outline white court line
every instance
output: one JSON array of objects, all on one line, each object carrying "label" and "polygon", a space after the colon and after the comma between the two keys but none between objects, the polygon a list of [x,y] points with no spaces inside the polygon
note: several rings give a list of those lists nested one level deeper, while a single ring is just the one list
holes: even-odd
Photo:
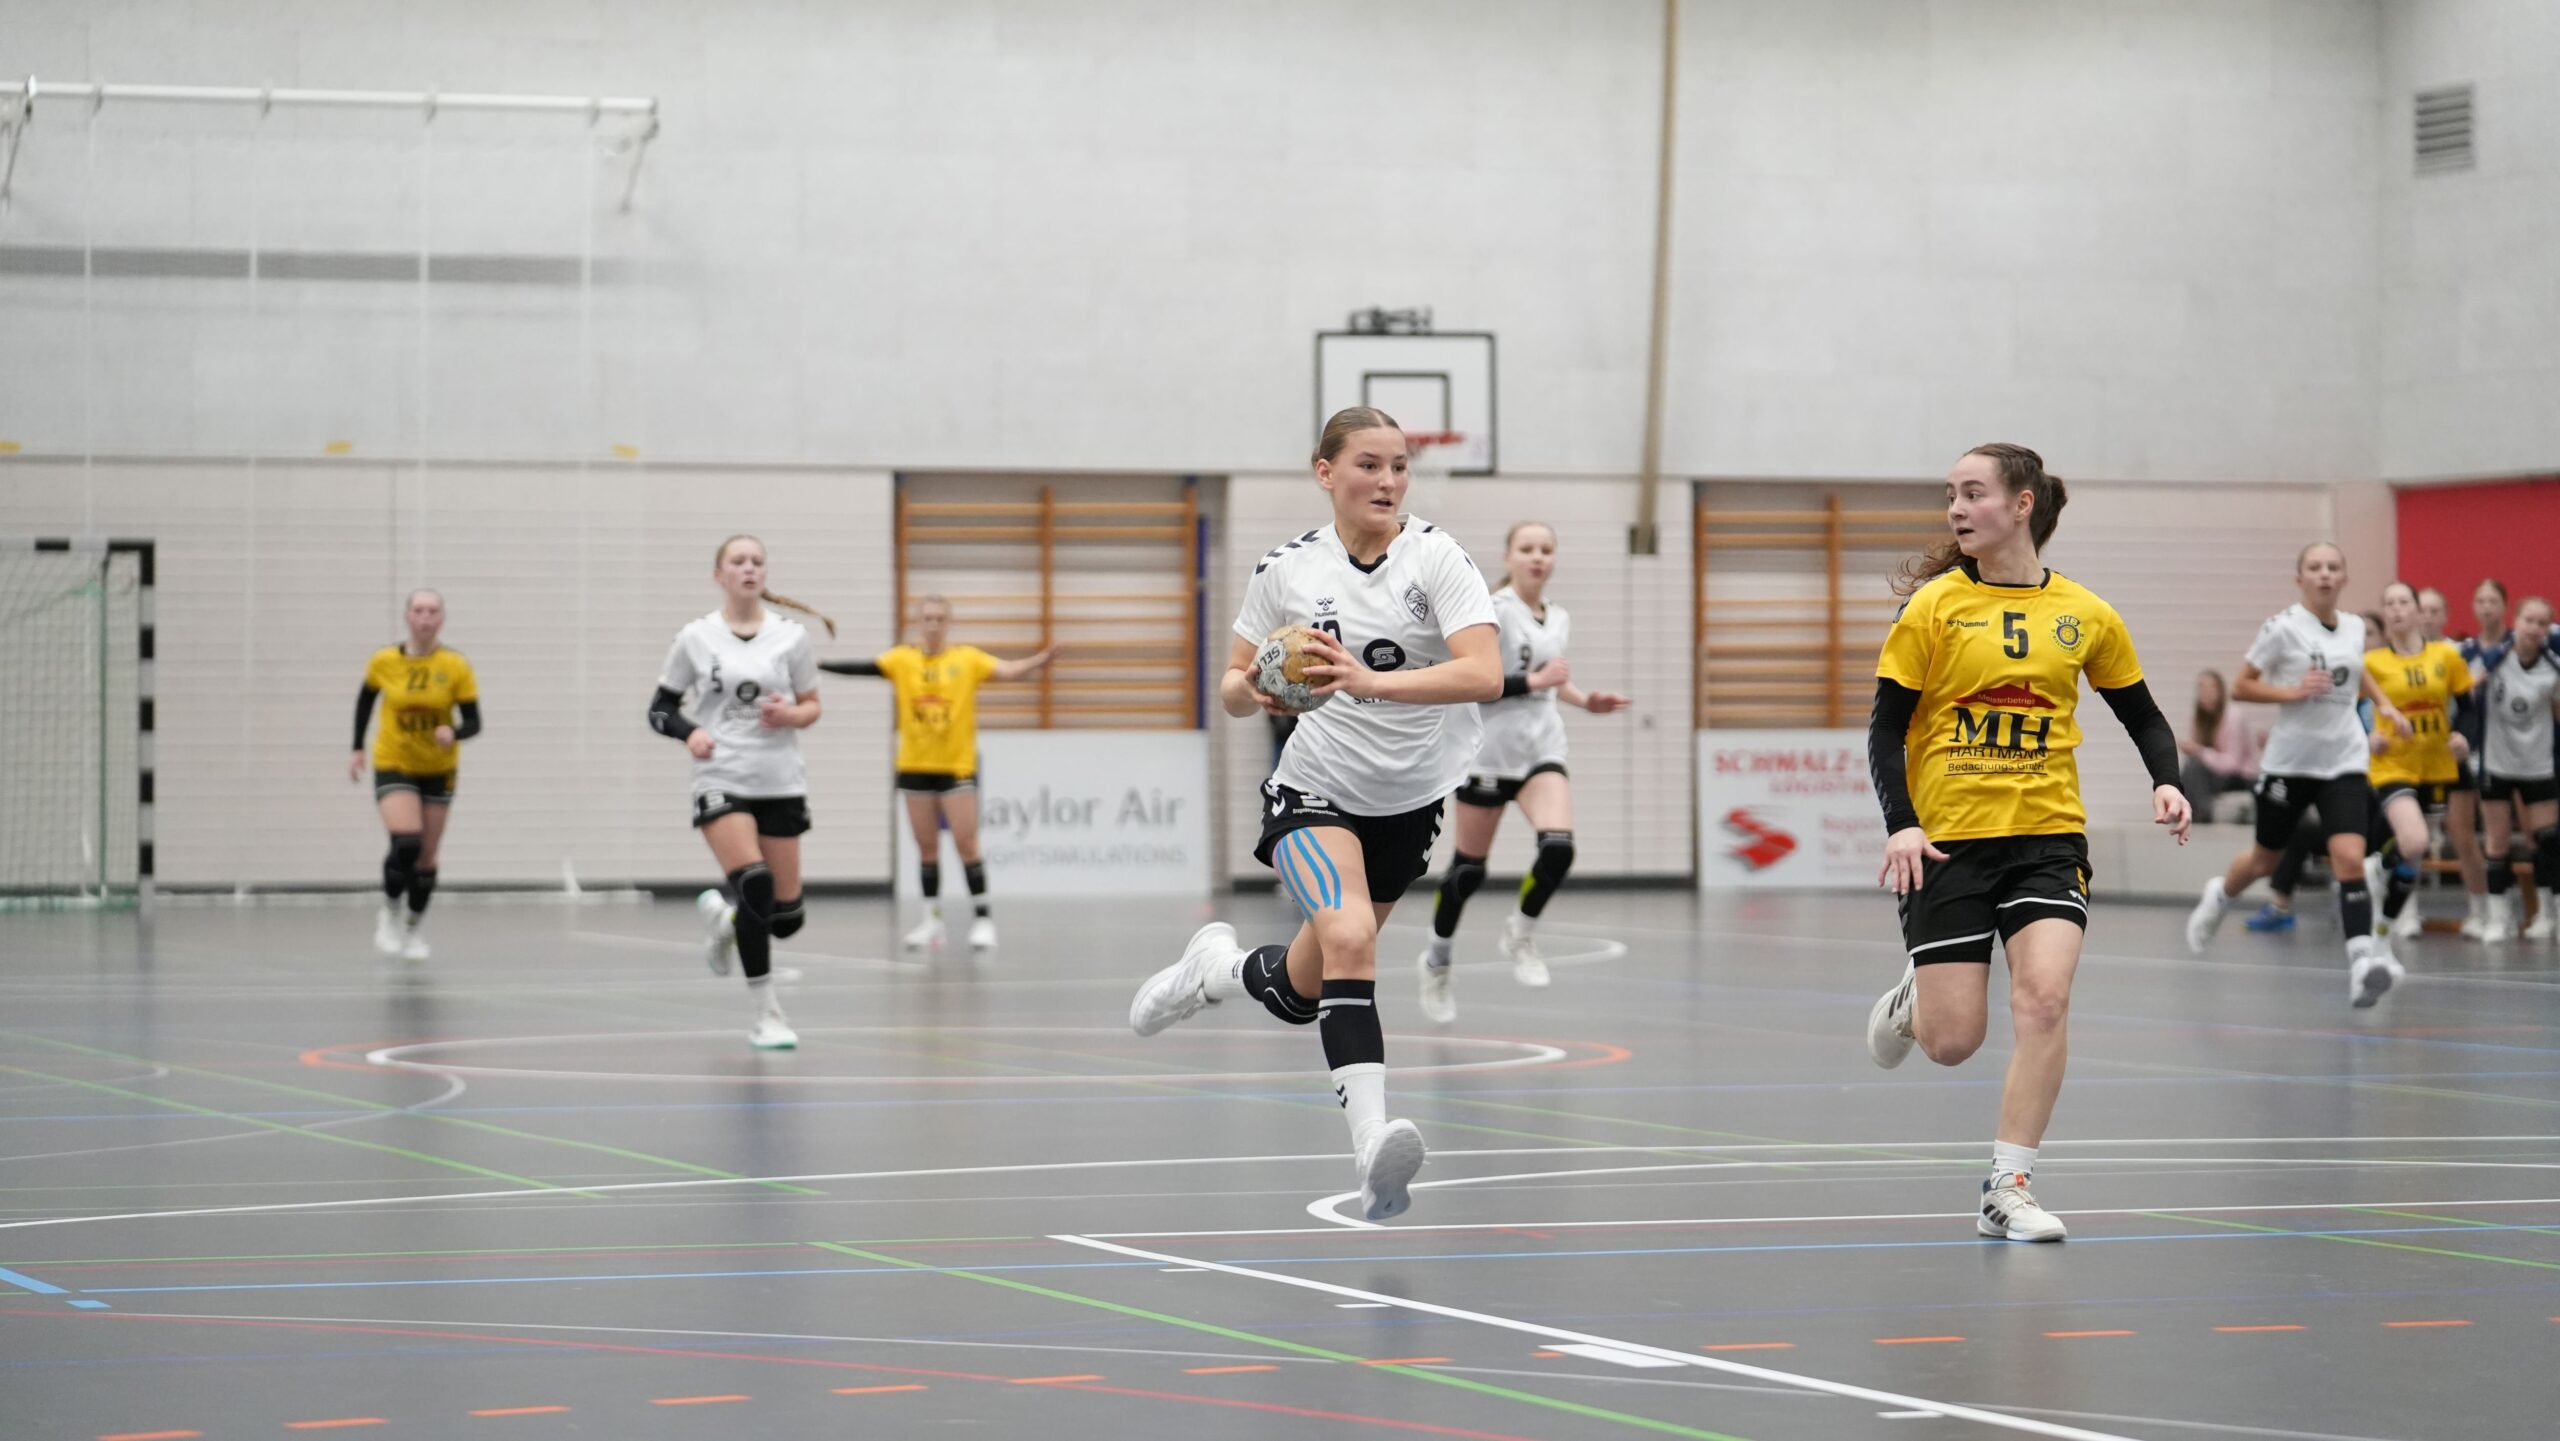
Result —
[{"label": "white court line", "polygon": [[[0,1221],[0,1231],[109,1222],[278,1213],[453,1201],[512,1200],[751,1186],[1090,1170],[1310,1162],[1341,1163],[1342,1152],[1122,1159],[768,1176],[721,1177],[493,1191],[364,1197],[297,1203],[277,1203]],[[1818,1143],[1779,1145],[1754,1143],[1730,1145],[1629,1145],[1460,1149],[1436,1152],[1441,1157],[1585,1156],[1618,1154],[1710,1153],[1724,1151],[1869,1149],[1889,1143]],[[1322,1233],[1336,1227],[1287,1229],[1263,1228],[1231,1231],[1111,1233],[1140,1237]],[[2455,1137],[2419,1138],[2303,1138],[2325,1142],[2421,1139],[2450,1143],[2513,1140],[2560,1140],[2556,1137]],[[1896,1143],[1907,1149],[1977,1149],[1977,1140]],[[1578,1225],[1684,1224],[1651,1220],[1547,1223],[1539,1229]],[[1486,1222],[1461,1225],[1399,1226],[1397,1230],[1492,1229]],[[2528,1204],[2524,1202],[2439,1202],[2389,1204]],[[2390,1162],[2385,1164],[2422,1166],[2448,1164],[2444,1162]],[[2190,1138],[2189,1144],[2210,1144],[2214,1138]],[[1808,1216],[1791,1219],[1816,1221],[1841,1218]],[[2147,1209],[2198,1210],[2193,1207],[2152,1207]],[[2162,1144],[2158,1142],[2112,1142],[2103,1144]],[[2074,1146],[2102,1144],[2075,1140]]]},{"label": "white court line", "polygon": [[1560,1341],[1597,1347],[1894,1407],[1925,1410],[1939,1416],[1972,1421],[1976,1424],[2075,1441],[2136,1441],[2123,1435],[2093,1431],[1742,1363],[1711,1356],[1699,1355],[1349,1287],[1314,1279],[1143,1250],[1085,1236],[1058,1233],[1051,1240],[1163,1263],[1200,1266],[1220,1272]]},{"label": "white court line", "polygon": [[[165,1149],[257,1137],[273,1137],[278,1132],[262,1129],[251,1131],[60,1152],[23,1155],[0,1155],[0,1164],[101,1155],[140,1150]],[[329,1130],[432,1109],[459,1097],[467,1090],[468,1083],[458,1076],[446,1077],[450,1085],[443,1094],[410,1106],[377,1111],[369,1110],[333,1120],[314,1122],[300,1129],[313,1131]],[[168,1067],[156,1067],[155,1079],[168,1076]]]},{"label": "white court line", "polygon": [[[1306,1068],[1277,1071],[895,1076],[779,1073],[757,1074],[663,1073],[470,1066],[410,1058],[418,1052],[451,1052],[502,1046],[642,1041],[680,1037],[716,1037],[734,1041],[733,1031],[722,1029],[613,1032],[463,1039],[386,1047],[367,1052],[363,1059],[375,1067],[445,1075],[493,1076],[531,1079],[730,1084],[959,1085],[1179,1084],[1306,1079]],[[1536,1042],[1473,1037],[1392,1035],[1388,1038],[1407,1045],[1506,1047],[1520,1053],[1487,1060],[1398,1066],[1400,1076],[1508,1070],[1547,1065],[1572,1058],[1565,1048]],[[821,1027],[802,1027],[807,1036],[886,1036],[913,1040],[989,1036],[1128,1038],[1125,1028],[1013,1026],[940,1027],[921,1034],[913,1027]],[[1241,1030],[1196,1032],[1260,1041],[1303,1041],[1284,1032]]]}]

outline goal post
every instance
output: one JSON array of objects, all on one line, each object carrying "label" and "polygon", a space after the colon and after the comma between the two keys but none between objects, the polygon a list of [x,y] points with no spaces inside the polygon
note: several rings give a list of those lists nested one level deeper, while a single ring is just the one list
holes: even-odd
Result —
[{"label": "goal post", "polygon": [[0,656],[7,657],[7,682],[0,686],[0,910],[69,907],[131,907],[149,899],[153,888],[154,694],[156,551],[152,540],[46,538],[0,540]]}]

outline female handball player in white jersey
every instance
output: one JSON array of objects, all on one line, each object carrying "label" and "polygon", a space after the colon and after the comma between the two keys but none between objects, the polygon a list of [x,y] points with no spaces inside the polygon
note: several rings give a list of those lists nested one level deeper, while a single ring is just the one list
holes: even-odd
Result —
[{"label": "female handball player in white jersey", "polygon": [[2495,663],[2488,676],[2482,794],[2487,830],[2487,883],[2491,898],[2485,940],[2504,942],[2518,938],[2511,839],[2517,831],[2532,838],[2534,887],[2542,893],[2535,920],[2520,933],[2525,940],[2548,940],[2560,930],[2560,781],[2556,775],[2554,747],[2555,710],[2560,703],[2560,662],[2551,651],[2552,608],[2547,600],[2533,595],[2518,605],[2511,645],[2485,658]]},{"label": "female handball player in white jersey", "polygon": [[2371,744],[2356,711],[2359,697],[2375,702],[2377,729],[2403,729],[2406,723],[2373,681],[2362,660],[2368,643],[2364,618],[2338,607],[2347,572],[2342,550],[2333,543],[2315,542],[2298,554],[2296,578],[2300,601],[2265,621],[2231,688],[2236,700],[2280,706],[2260,767],[2253,846],[2236,857],[2225,875],[2209,880],[2186,925],[2190,951],[2204,953],[2233,897],[2273,871],[2302,817],[2315,814],[2337,884],[2353,1005],[2370,1006],[2400,978],[2401,969],[2372,936],[2373,902],[2363,867],[2374,806],[2369,778]]},{"label": "female handball player in white jersey", "polygon": [[[1177,963],[1149,978],[1131,1002],[1131,1028],[1149,1036],[1218,1002],[1250,996],[1286,1024],[1318,1023],[1327,1063],[1349,1126],[1365,1216],[1374,1221],[1403,1213],[1426,1150],[1414,1124],[1385,1114],[1383,1037],[1375,1001],[1377,929],[1408,886],[1426,872],[1444,801],[1476,754],[1477,706],[1502,690],[1495,618],[1485,583],[1462,547],[1447,533],[1400,511],[1408,486],[1406,440],[1396,421],[1366,406],[1339,412],[1326,422],[1313,473],[1331,500],[1333,522],[1282,543],[1257,564],[1236,622],[1219,698],[1231,717],[1281,711],[1276,692],[1316,704],[1302,715],[1264,792],[1258,851],[1307,918],[1292,941],[1246,950],[1222,921],[1200,928]],[[1293,623],[1316,632],[1303,642],[1304,684],[1291,684],[1283,673],[1291,648],[1272,633]]]},{"label": "female handball player in white jersey", "polygon": [[1452,941],[1468,899],[1486,879],[1486,863],[1506,805],[1516,803],[1536,830],[1536,854],[1498,944],[1522,986],[1545,987],[1549,969],[1534,943],[1534,926],[1568,875],[1574,856],[1572,802],[1566,767],[1567,743],[1558,701],[1604,716],[1631,704],[1623,694],[1583,691],[1572,684],[1565,654],[1570,635],[1570,615],[1545,595],[1556,553],[1556,532],[1542,521],[1515,523],[1505,537],[1502,581],[1493,592],[1504,678],[1502,697],[1479,708],[1483,735],[1465,784],[1455,793],[1454,854],[1440,884],[1433,916],[1433,938],[1418,959],[1421,1009],[1436,1024],[1452,1023],[1456,1013],[1451,987]]},{"label": "female handball player in white jersey", "polygon": [[[726,891],[704,891],[697,902],[708,933],[706,958],[714,974],[726,974],[734,947],[754,1009],[750,1043],[760,1049],[790,1049],[798,1043],[771,988],[771,941],[796,934],[804,922],[799,839],[810,827],[805,770],[795,734],[821,718],[814,647],[804,626],[767,608],[768,601],[812,614],[833,634],[833,621],[766,587],[766,552],[760,539],[740,534],[721,543],[712,575],[724,593],[723,607],[684,625],[669,652],[648,714],[653,729],[684,744],[692,758],[692,818],[725,877]],[[697,722],[682,709],[690,699]]]}]

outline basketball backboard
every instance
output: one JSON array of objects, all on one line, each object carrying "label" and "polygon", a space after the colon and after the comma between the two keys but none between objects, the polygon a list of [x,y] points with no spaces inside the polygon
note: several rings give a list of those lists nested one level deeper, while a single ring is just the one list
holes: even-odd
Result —
[{"label": "basketball backboard", "polygon": [[1404,333],[1329,331],[1317,335],[1316,423],[1344,408],[1365,405],[1384,410],[1410,432],[1459,432],[1463,437],[1448,456],[1450,475],[1490,475],[1496,471],[1495,338],[1491,332]]}]

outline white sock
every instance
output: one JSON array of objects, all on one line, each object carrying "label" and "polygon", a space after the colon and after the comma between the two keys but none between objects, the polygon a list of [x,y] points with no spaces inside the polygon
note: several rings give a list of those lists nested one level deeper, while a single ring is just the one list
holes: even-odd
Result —
[{"label": "white sock", "polygon": [[2466,893],[2466,905],[2467,917],[2470,921],[2477,922],[2483,919],[2486,913],[2486,895]]},{"label": "white sock", "polygon": [[1519,937],[1525,938],[1533,934],[1538,919],[1516,910],[1509,919],[1509,925],[1513,934]]},{"label": "white sock", "polygon": [[1227,960],[1211,968],[1206,987],[1206,993],[1211,1000],[1226,1000],[1239,998],[1248,994],[1243,981],[1243,971],[1251,956],[1251,952],[1239,946]]},{"label": "white sock", "polygon": [[772,977],[768,975],[747,980],[746,987],[752,1008],[758,1016],[781,1014],[777,996],[771,985]]},{"label": "white sock", "polygon": [[1430,965],[1434,968],[1444,968],[1451,965],[1453,938],[1435,935],[1430,938],[1428,950]]},{"label": "white sock", "polygon": [[2225,889],[2225,882],[2223,878],[2217,877],[2210,881],[2205,894],[2206,901],[2218,912],[2228,905],[2229,899]]},{"label": "white sock", "polygon": [[1351,1132],[1355,1154],[1374,1130],[1384,1124],[1384,1065],[1379,1063],[1360,1063],[1334,1069],[1331,1073]]},{"label": "white sock", "polygon": [[2016,1145],[1995,1139],[1992,1149],[1992,1169],[1995,1175],[2014,1172],[2023,1176],[2031,1175],[2039,1147]]}]

